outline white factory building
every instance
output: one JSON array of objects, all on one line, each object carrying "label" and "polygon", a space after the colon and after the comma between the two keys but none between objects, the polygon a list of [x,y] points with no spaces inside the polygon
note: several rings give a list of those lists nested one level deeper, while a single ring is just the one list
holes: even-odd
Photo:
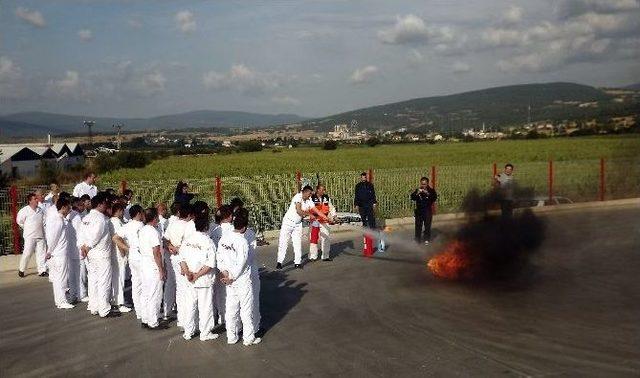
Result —
[{"label": "white factory building", "polygon": [[0,144],[0,166],[2,173],[14,178],[20,178],[29,177],[37,175],[42,164],[46,163],[51,164],[56,164],[59,168],[64,169],[84,164],[85,158],[84,152],[78,143],[61,143],[49,144],[28,143],[26,144]]}]

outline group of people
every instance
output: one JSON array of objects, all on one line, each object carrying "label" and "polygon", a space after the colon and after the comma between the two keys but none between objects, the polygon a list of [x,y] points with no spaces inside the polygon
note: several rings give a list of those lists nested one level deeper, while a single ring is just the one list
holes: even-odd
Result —
[{"label": "group of people", "polygon": [[[200,341],[218,339],[214,330],[226,329],[228,344],[234,344],[242,337],[244,346],[254,345],[262,341],[257,335],[260,328],[259,296],[260,286],[256,254],[256,234],[249,226],[249,215],[239,198],[212,213],[208,205],[202,201],[189,202],[177,195],[171,207],[172,216],[167,217],[167,208],[163,203],[147,208],[132,203],[132,191],[125,191],[119,196],[112,190],[98,191],[95,185],[96,175],[88,172],[84,181],[75,186],[73,194],[52,191],[46,200],[41,191],[27,195],[28,205],[18,212],[17,222],[22,227],[25,245],[18,273],[22,278],[29,260],[35,252],[39,276],[48,276],[53,286],[54,302],[58,309],[71,309],[79,302],[87,302],[87,310],[101,318],[116,317],[134,310],[142,328],[150,330],[166,329],[173,319],[183,331],[183,337],[188,340],[199,334]],[[132,304],[125,301],[125,279],[130,275]]]}]

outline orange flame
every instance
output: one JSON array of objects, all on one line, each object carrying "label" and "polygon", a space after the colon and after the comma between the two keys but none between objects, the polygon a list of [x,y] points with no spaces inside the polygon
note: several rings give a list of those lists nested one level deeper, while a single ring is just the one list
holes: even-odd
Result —
[{"label": "orange flame", "polygon": [[474,268],[472,250],[468,244],[458,240],[455,240],[448,245],[445,250],[431,258],[427,264],[428,267],[435,276],[446,279],[453,280],[473,278]]}]

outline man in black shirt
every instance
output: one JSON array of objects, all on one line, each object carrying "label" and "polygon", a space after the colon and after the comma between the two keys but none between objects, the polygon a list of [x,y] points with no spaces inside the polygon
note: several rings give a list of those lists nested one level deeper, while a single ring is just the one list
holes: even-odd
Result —
[{"label": "man in black shirt", "polygon": [[363,224],[363,226],[372,229],[376,229],[375,214],[377,203],[375,191],[373,184],[367,180],[367,175],[364,171],[361,175],[361,182],[356,184],[355,191],[354,206],[356,211],[360,214]]},{"label": "man in black shirt", "polygon": [[434,202],[437,200],[437,193],[429,184],[429,179],[426,177],[422,177],[420,181],[420,187],[415,190],[410,196],[411,200],[416,202],[416,207],[414,212],[415,218],[415,240],[419,243],[423,241],[428,245],[431,238],[431,226],[433,213],[432,210]]}]

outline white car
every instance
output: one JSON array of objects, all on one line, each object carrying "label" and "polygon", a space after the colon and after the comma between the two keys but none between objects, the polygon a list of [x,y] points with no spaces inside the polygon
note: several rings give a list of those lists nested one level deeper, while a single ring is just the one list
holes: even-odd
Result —
[{"label": "white car", "polygon": [[553,196],[550,201],[549,196],[538,196],[531,199],[522,199],[516,200],[516,207],[520,208],[531,207],[541,207],[555,205],[566,204],[570,204],[574,202],[566,197]]}]

